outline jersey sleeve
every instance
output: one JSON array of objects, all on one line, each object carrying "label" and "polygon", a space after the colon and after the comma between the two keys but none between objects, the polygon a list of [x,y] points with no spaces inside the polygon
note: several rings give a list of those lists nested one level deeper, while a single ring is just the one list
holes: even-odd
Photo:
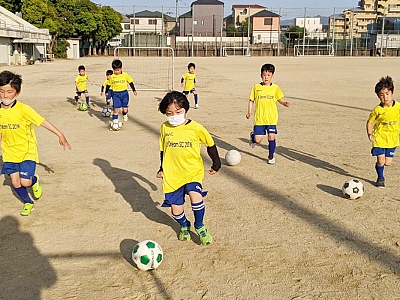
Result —
[{"label": "jersey sleeve", "polygon": [[199,125],[199,133],[198,131],[199,138],[202,144],[203,143],[206,147],[210,147],[214,145],[215,144],[213,139],[209,132],[201,125]]},{"label": "jersey sleeve", "polygon": [[78,82],[79,77],[78,76],[80,75],[76,76],[75,81],[77,84]]},{"label": "jersey sleeve", "polygon": [[40,126],[43,122],[45,119],[34,110],[34,109],[27,105],[25,105],[24,108],[23,112],[26,119],[28,119],[30,122],[36,126]]},{"label": "jersey sleeve", "polygon": [[276,100],[280,100],[280,99],[284,98],[284,94],[283,93],[279,87],[278,85],[275,92],[275,96]]},{"label": "jersey sleeve", "polygon": [[255,85],[254,85],[250,93],[249,100],[254,101],[256,100],[256,90]]},{"label": "jersey sleeve", "polygon": [[162,124],[160,129],[159,142],[159,149],[160,151],[164,151],[164,124]]},{"label": "jersey sleeve", "polygon": [[377,114],[376,107],[370,114],[368,119],[368,123],[372,123],[370,124],[374,123],[378,115]]},{"label": "jersey sleeve", "polygon": [[133,79],[129,74],[125,73],[125,75],[127,83],[132,83],[133,81]]}]

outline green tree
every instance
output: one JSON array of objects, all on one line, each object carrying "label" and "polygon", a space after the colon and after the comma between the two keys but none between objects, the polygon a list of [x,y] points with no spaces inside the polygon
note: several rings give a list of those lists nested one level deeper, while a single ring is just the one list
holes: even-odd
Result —
[{"label": "green tree", "polygon": [[22,7],[23,5],[23,1],[21,0],[0,0],[0,6],[1,6],[8,10],[12,12],[12,13],[21,12]]},{"label": "green tree", "polygon": [[298,39],[302,39],[304,34],[304,29],[303,27],[295,26],[291,26],[286,30],[285,35],[288,40],[293,41]]},{"label": "green tree", "polygon": [[249,36],[252,36],[252,26],[251,22],[249,25],[249,18],[246,18],[246,20],[242,22],[241,27],[241,32],[242,32],[244,36],[248,36],[249,33]]},{"label": "green tree", "polygon": [[230,37],[238,36],[238,30],[235,25],[236,24],[232,24],[228,25],[226,32],[227,32],[227,36]]}]

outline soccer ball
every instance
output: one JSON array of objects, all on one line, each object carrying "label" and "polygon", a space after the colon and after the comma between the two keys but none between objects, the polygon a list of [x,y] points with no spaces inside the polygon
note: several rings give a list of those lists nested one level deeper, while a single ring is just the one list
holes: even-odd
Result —
[{"label": "soccer ball", "polygon": [[112,111],[109,105],[107,105],[103,108],[102,113],[104,117],[110,117],[112,112]]},{"label": "soccer ball", "polygon": [[122,123],[123,122],[119,121],[119,119],[113,119],[110,125],[110,129],[116,131],[120,130],[121,126],[122,128]]},{"label": "soccer ball", "polygon": [[344,183],[342,188],[342,192],[345,198],[352,199],[357,199],[361,197],[363,195],[364,191],[364,187],[362,183],[359,180],[355,179],[350,179]]},{"label": "soccer ball", "polygon": [[132,258],[135,263],[139,269],[144,271],[156,269],[160,265],[163,260],[163,250],[157,242],[150,240],[143,240],[137,244],[134,248],[132,252]]},{"label": "soccer ball", "polygon": [[241,154],[236,150],[230,150],[226,153],[225,158],[225,159],[228,165],[233,166],[239,164],[239,163],[241,160]]},{"label": "soccer ball", "polygon": [[87,111],[88,109],[88,105],[84,102],[80,102],[78,109],[81,111]]}]

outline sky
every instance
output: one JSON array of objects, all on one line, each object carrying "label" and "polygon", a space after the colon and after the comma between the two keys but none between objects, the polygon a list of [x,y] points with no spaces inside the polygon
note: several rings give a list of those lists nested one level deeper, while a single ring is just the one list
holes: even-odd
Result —
[{"label": "sky", "polygon": [[[283,19],[290,18],[294,15],[299,16],[304,16],[305,11],[307,16],[313,16],[317,15],[328,16],[334,13],[341,13],[344,9],[358,6],[358,0],[273,0],[263,0],[259,1],[255,0],[218,0],[224,3],[225,12],[225,16],[231,14],[232,5],[258,4],[267,7],[267,9],[277,13],[280,11]],[[141,0],[91,0],[92,2],[103,5],[108,5],[114,7],[114,9],[125,14],[132,14],[134,9],[136,11],[148,10],[153,11],[157,10],[160,11],[163,6],[163,12],[175,16],[175,11],[176,3],[178,6],[178,14],[182,14],[190,10],[189,7],[194,0],[171,0],[149,0],[145,1]]]}]

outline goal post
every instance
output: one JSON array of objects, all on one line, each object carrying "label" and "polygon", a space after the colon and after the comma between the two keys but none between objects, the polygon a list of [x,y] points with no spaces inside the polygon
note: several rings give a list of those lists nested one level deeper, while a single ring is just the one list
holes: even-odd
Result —
[{"label": "goal post", "polygon": [[249,47],[245,47],[233,46],[232,47],[226,46],[227,47],[223,47],[223,55],[224,57],[231,56],[250,56],[250,51]]},{"label": "goal post", "polygon": [[121,59],[123,66],[123,71],[127,72],[134,79],[135,88],[139,91],[170,91],[174,90],[174,50],[170,47],[116,47],[114,50],[114,59]]},{"label": "goal post", "polygon": [[322,45],[324,44],[321,44],[317,45],[294,45],[294,56],[334,56],[334,49],[332,44]]}]

